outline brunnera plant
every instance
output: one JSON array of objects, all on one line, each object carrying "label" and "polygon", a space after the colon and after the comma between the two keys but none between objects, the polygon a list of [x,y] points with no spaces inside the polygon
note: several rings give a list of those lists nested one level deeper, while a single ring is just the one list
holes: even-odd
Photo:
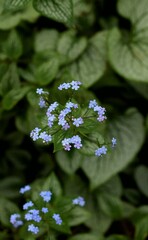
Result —
[{"label": "brunnera plant", "polygon": [[64,83],[59,85],[58,88],[59,92],[64,90],[68,91],[68,98],[64,105],[56,101],[50,103],[50,94],[53,94],[45,91],[41,88],[37,88],[36,92],[40,97],[39,104],[40,108],[44,109],[43,114],[42,127],[37,127],[31,131],[30,135],[33,141],[39,140],[45,143],[53,143],[54,147],[54,152],[58,151],[63,149],[69,152],[73,147],[83,152],[83,148],[86,148],[89,141],[94,143],[92,151],[94,151],[94,155],[101,156],[107,153],[108,149],[114,147],[116,144],[116,139],[113,137],[110,142],[105,142],[104,137],[101,133],[101,127],[100,127],[107,118],[106,115],[106,109],[98,104],[95,99],[90,100],[88,103],[81,105],[75,97],[75,91],[78,91],[82,83],[80,81],[76,81],[72,80],[74,81]]},{"label": "brunnera plant", "polygon": [[[90,101],[82,106],[78,103],[75,97],[75,91],[78,91],[81,85],[81,81],[74,81],[62,83],[58,87],[59,92],[64,90],[68,91],[68,98],[65,102],[64,105],[56,101],[51,103],[50,98],[50,93],[49,93],[41,88],[37,88],[36,93],[40,96],[39,101],[40,111],[43,111],[43,119],[42,128],[37,127],[31,131],[30,135],[34,142],[38,140],[46,144],[53,142],[54,148],[54,152],[58,151],[62,149],[66,151],[71,151],[72,148],[79,150],[83,149],[87,141],[94,142],[95,149],[93,154],[99,157],[106,154],[109,147],[112,148],[116,145],[116,139],[113,137],[110,143],[105,142],[102,136],[98,138],[94,138],[93,134],[106,119],[106,109],[98,104],[95,99],[90,100]],[[15,213],[10,216],[10,221],[14,228],[24,227],[29,232],[36,235],[44,234],[50,236],[52,228],[53,230],[66,233],[70,233],[70,229],[68,223],[68,217],[75,206],[78,205],[82,207],[85,205],[85,201],[83,197],[79,196],[73,199],[68,199],[64,197],[64,206],[60,207],[63,199],[58,199],[51,195],[53,194],[49,189],[39,191],[34,201],[30,200],[27,194],[27,202],[24,203],[23,207],[24,213]],[[28,193],[32,188],[28,185],[20,189],[21,194]]]},{"label": "brunnera plant", "polygon": [[[23,195],[24,199],[27,199],[23,205],[22,210],[19,212],[11,214],[10,218],[10,222],[16,231],[15,231],[22,239],[22,234],[24,231],[34,235],[41,236],[50,237],[54,234],[56,237],[56,232],[61,232],[69,234],[71,232],[69,226],[68,219],[71,218],[70,214],[76,207],[80,208],[85,205],[85,201],[83,197],[79,196],[75,198],[69,198],[53,196],[55,195],[49,190],[46,191],[44,190],[37,192],[34,200],[33,195],[33,188],[29,185],[25,185],[27,186],[22,187],[19,192]],[[26,234],[25,232],[25,236],[27,236]]]}]

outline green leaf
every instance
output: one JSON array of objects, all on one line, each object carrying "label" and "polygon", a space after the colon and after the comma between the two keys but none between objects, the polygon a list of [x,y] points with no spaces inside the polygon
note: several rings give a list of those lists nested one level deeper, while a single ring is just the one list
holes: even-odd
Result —
[{"label": "green leaf", "polygon": [[99,205],[101,209],[104,213],[105,214],[113,219],[120,219],[122,217],[123,213],[123,205],[121,200],[117,197],[113,195],[106,193],[101,193],[103,194],[98,194],[98,199]]},{"label": "green leaf", "polygon": [[130,219],[131,219],[131,220],[135,225],[139,223],[138,222],[142,220],[144,218],[148,216],[148,205],[143,205],[145,206],[142,206],[138,208],[136,208],[132,215]]},{"label": "green leaf", "polygon": [[87,189],[87,185],[78,175],[74,174],[72,175],[68,175],[70,176],[65,175],[63,178],[64,186],[64,191],[65,195],[70,196],[76,196],[80,195],[81,196],[85,196]]},{"label": "green leaf", "polygon": [[1,95],[5,97],[5,96],[10,90],[15,89],[19,89],[20,87],[20,80],[18,74],[18,70],[16,64],[17,63],[11,63],[10,65],[6,64],[1,64],[0,67],[0,76],[1,82],[0,89]]},{"label": "green leaf", "polygon": [[61,144],[62,141],[65,137],[65,132],[64,132],[61,130],[59,131],[53,135],[52,140],[53,138],[54,149],[54,153],[63,149],[62,142]]},{"label": "green leaf", "polygon": [[98,191],[102,193],[102,192],[104,193],[108,193],[110,196],[110,194],[117,197],[121,197],[123,191],[122,186],[122,184],[119,176],[117,175],[114,176],[106,182],[104,183],[106,184],[104,184],[98,188]]},{"label": "green leaf", "polygon": [[99,158],[94,156],[95,157],[85,157],[82,162],[82,168],[85,173],[88,177],[90,181],[90,185],[92,189],[93,189],[102,184],[112,177],[114,175],[119,172],[127,166],[134,158],[134,157],[140,149],[143,143],[144,139],[144,132],[143,119],[141,115],[136,110],[131,109],[124,114],[126,115],[120,116],[109,124],[108,134],[110,141],[113,136],[117,139],[117,146],[109,153]]},{"label": "green leaf", "polygon": [[56,154],[56,159],[61,169],[68,174],[74,174],[76,170],[80,167],[82,158],[82,155],[77,151],[65,152],[67,151],[58,151]]},{"label": "green leaf", "polygon": [[96,197],[94,200],[94,197],[91,192],[89,196],[89,197],[86,198],[86,204],[87,202],[86,208],[91,212],[91,216],[90,219],[87,220],[85,224],[94,232],[96,232],[98,234],[102,234],[102,235],[108,230],[110,226],[112,221],[110,217],[109,217],[105,214],[102,211],[99,207],[98,205],[98,201],[96,201]]},{"label": "green leaf", "polygon": [[4,7],[5,10],[17,10],[21,8],[26,7],[26,5],[31,1],[29,0],[5,0]]},{"label": "green leaf", "polygon": [[140,240],[138,239],[142,240],[146,240],[148,236],[148,214],[147,216],[140,220],[136,225],[135,240]]},{"label": "green leaf", "polygon": [[122,32],[117,28],[110,31],[108,42],[109,52],[109,58],[112,65],[115,70],[121,75],[127,79],[134,81],[140,82],[148,82],[148,77],[147,79],[148,71],[148,18],[148,14],[147,10],[148,4],[147,0],[138,1],[136,0],[118,0],[118,9],[119,13],[130,20],[132,25],[132,29],[131,32]]},{"label": "green leaf", "polygon": [[107,32],[99,32],[89,40],[88,45],[86,48],[76,61],[70,65],[70,68],[68,65],[68,70],[70,70],[70,72],[74,79],[77,79],[83,83],[84,87],[89,87],[92,85],[101,78],[105,71],[106,67],[106,42]]},{"label": "green leaf", "polygon": [[76,32],[72,31],[68,31],[63,33],[59,40],[57,51],[61,54],[65,55],[67,57],[68,61],[68,62],[73,61],[79,57],[80,55],[85,49],[87,45],[87,39],[84,37],[79,37],[79,39],[76,35]]},{"label": "green leaf", "polygon": [[23,49],[22,46],[21,40],[19,36],[15,30],[12,30],[9,35],[7,39],[3,44],[2,52],[3,50],[3,52],[8,58],[13,59],[18,59],[22,54]]},{"label": "green leaf", "polygon": [[148,168],[144,166],[141,165],[139,166],[135,169],[135,179],[138,186],[140,190],[144,195],[148,197]]},{"label": "green leaf", "polygon": [[95,19],[94,4],[92,1],[80,0],[73,0],[73,5],[74,19],[75,25],[80,29],[87,32],[87,30],[91,30],[90,29],[94,23]]},{"label": "green leaf", "polygon": [[26,94],[30,89],[30,86],[25,86],[27,87],[23,87],[18,89],[13,89],[7,93],[4,97],[2,101],[2,105],[3,109],[8,110],[12,109]]},{"label": "green leaf", "polygon": [[33,0],[33,4],[34,8],[42,14],[56,21],[68,24],[69,25],[71,25],[73,16],[73,11],[72,0],[65,0],[61,1],[57,0]]},{"label": "green leaf", "polygon": [[62,195],[62,189],[59,181],[57,177],[54,173],[51,173],[48,178],[47,177],[44,181],[43,187],[42,185],[42,190],[45,190],[46,191],[50,189],[52,193],[56,196],[58,196]]},{"label": "green leaf", "polygon": [[90,212],[89,212],[86,210],[80,207],[75,207],[70,213],[69,219],[68,221],[70,226],[75,226],[83,223],[90,218],[91,215]]},{"label": "green leaf", "polygon": [[106,240],[130,240],[127,236],[119,235],[111,235],[111,236],[106,238]]},{"label": "green leaf", "polygon": [[104,238],[100,236],[97,235],[97,237],[95,234],[91,233],[86,233],[82,234],[78,234],[67,239],[70,240],[83,240],[81,239],[86,240],[103,240]]},{"label": "green leaf", "polygon": [[59,58],[57,57],[53,57],[53,58],[49,60],[46,62],[44,62],[36,69],[35,74],[36,83],[40,84],[40,85],[44,86],[48,84],[55,78],[59,68]]},{"label": "green leaf", "polygon": [[0,200],[0,213],[1,211],[0,218],[0,222],[5,225],[5,226],[10,227],[10,215],[14,213],[17,213],[19,211],[17,205],[5,198],[1,197]]},{"label": "green leaf", "polygon": [[31,22],[33,22],[38,18],[39,14],[39,13],[36,12],[30,4],[30,5],[25,8],[25,9],[15,12],[15,15],[14,12],[3,11],[3,9],[0,4],[0,29],[5,30],[7,30],[15,27],[16,26],[23,20]]},{"label": "green leaf", "polygon": [[55,29],[45,29],[39,32],[35,35],[35,43],[34,47],[36,52],[38,52],[50,50],[55,50],[56,48],[59,37],[59,34],[57,30]]},{"label": "green leaf", "polygon": [[134,89],[141,95],[148,100],[148,93],[147,95],[148,91],[148,84],[147,83],[139,82],[131,81],[129,82]]},{"label": "green leaf", "polygon": [[[102,135],[100,134],[101,130],[98,126],[96,126],[96,129],[91,129],[93,127],[94,123],[93,122],[91,126],[90,124],[90,128],[88,126],[88,129],[91,133],[91,130],[92,130],[92,134],[89,135],[90,139],[88,139],[84,137],[83,142],[83,146],[80,150],[81,153],[92,156],[92,155],[94,156],[95,151],[98,147],[98,141],[100,144],[104,144],[104,139]],[[85,127],[85,122],[84,125]],[[96,124],[97,125],[98,125],[98,123]],[[81,129],[80,132],[81,134]],[[83,134],[82,135],[83,137]]]}]

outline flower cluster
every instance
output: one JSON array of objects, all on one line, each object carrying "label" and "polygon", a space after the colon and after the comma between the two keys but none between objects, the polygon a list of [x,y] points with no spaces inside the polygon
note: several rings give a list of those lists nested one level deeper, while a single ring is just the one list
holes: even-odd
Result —
[{"label": "flower cluster", "polygon": [[71,144],[74,144],[74,146],[76,149],[80,149],[82,146],[81,142],[81,138],[77,135],[75,136],[74,136],[70,138],[66,138],[62,140],[62,144],[65,150],[70,151],[71,147]]},{"label": "flower cluster", "polygon": [[16,214],[12,214],[10,217],[10,219],[11,225],[12,223],[15,228],[16,228],[22,225],[23,225],[23,221],[21,219],[20,221],[21,215],[17,213]]},{"label": "flower cluster", "polygon": [[105,115],[106,109],[102,107],[97,104],[96,100],[90,100],[89,104],[88,108],[89,106],[89,108],[94,110],[95,113],[96,111],[98,115],[97,120],[100,122],[104,121],[107,117]]},{"label": "flower cluster", "polygon": [[[21,216],[19,213],[15,213],[10,216],[10,223],[15,227],[13,228],[17,228],[21,226],[26,222],[27,222],[27,229],[28,231],[34,233],[32,234],[36,234],[40,231],[39,226],[41,222],[42,225],[45,220],[44,215],[45,213],[47,217],[46,216],[47,221],[51,220],[52,218],[56,225],[62,225],[63,223],[63,221],[59,213],[54,212],[53,214],[51,210],[50,209],[50,205],[47,204],[51,201],[52,196],[52,192],[50,191],[41,191],[39,194],[39,198],[41,198],[43,202],[43,204],[46,204],[46,206],[41,206],[42,204],[40,202],[40,207],[37,207],[36,204],[31,201],[26,202],[23,206],[23,210],[25,211],[24,216],[24,221],[21,220]],[[82,207],[85,205],[85,200],[83,199],[84,198],[80,196],[77,198],[72,200],[72,204],[74,205],[78,205]],[[20,193],[24,193],[32,189],[31,188],[29,185],[26,185],[26,186],[20,189]],[[49,212],[49,216],[48,214]]]},{"label": "flower cluster", "polygon": [[83,197],[80,196],[78,197],[74,199],[73,199],[72,203],[75,205],[84,206],[85,205],[85,201]]},{"label": "flower cluster", "polygon": [[47,134],[45,131],[41,132],[41,129],[37,127],[35,129],[31,131],[30,136],[33,140],[34,141],[36,141],[38,139],[42,139],[45,144],[45,142],[48,143],[52,141],[52,139],[51,135]]},{"label": "flower cluster", "polygon": [[65,83],[61,84],[58,88],[60,90],[66,89],[66,90],[71,88],[73,90],[78,90],[81,84],[81,82],[79,81],[73,81],[70,83]]},{"label": "flower cluster", "polygon": [[[30,136],[34,141],[41,139],[44,143],[48,143],[53,142],[55,145],[54,138],[54,134],[59,134],[61,144],[61,148],[63,147],[64,150],[69,151],[71,150],[72,146],[77,149],[83,148],[83,133],[86,138],[85,132],[81,132],[81,129],[89,128],[88,122],[90,118],[97,122],[101,123],[107,119],[106,115],[106,109],[98,104],[95,99],[89,101],[88,105],[86,110],[82,109],[75,99],[69,98],[67,102],[66,102],[64,106],[56,101],[50,104],[51,105],[47,104],[46,97],[47,92],[42,89],[43,88],[38,88],[36,91],[37,94],[40,95],[40,100],[39,104],[41,108],[45,107],[46,125],[44,128],[44,131],[40,128],[37,127],[31,131]],[[69,89],[76,91],[80,88],[81,82],[77,81],[73,81],[65,83],[59,85],[58,88],[60,91],[64,89],[66,90]],[[107,153],[107,144],[103,146],[97,142],[98,146],[98,149],[94,150],[94,155],[101,156]],[[112,138],[111,145],[113,148],[116,144],[116,139]],[[52,130],[55,129],[55,132]],[[63,136],[63,139],[60,137]],[[94,130],[95,132],[95,127]]]}]

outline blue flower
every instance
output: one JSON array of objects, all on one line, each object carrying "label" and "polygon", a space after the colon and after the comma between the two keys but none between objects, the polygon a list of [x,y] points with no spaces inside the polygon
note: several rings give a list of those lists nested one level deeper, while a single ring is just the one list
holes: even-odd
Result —
[{"label": "blue flower", "polygon": [[46,107],[46,103],[44,99],[42,98],[44,97],[40,97],[39,105],[41,109],[42,108]]},{"label": "blue flower", "polygon": [[53,103],[48,107],[46,115],[48,116],[46,117],[50,116],[51,113],[57,108],[59,104],[56,102]]},{"label": "blue flower", "polygon": [[16,229],[18,227],[22,225],[23,225],[23,221],[20,220],[21,215],[19,214],[12,214],[10,217],[10,221]]},{"label": "blue flower", "polygon": [[66,122],[62,127],[63,130],[66,130],[70,128],[70,125]]},{"label": "blue flower", "polygon": [[80,149],[82,146],[81,142],[81,138],[77,135],[74,136],[70,138],[64,138],[62,141],[62,146],[63,146],[65,150],[70,151],[71,147],[70,143],[71,144],[74,144],[74,146],[76,149]]},{"label": "blue flower", "polygon": [[65,150],[70,151],[71,147],[70,142],[71,144],[71,138],[66,138],[62,140],[62,146],[63,146]]},{"label": "blue flower", "polygon": [[59,85],[58,89],[61,90],[66,89],[66,90],[70,88],[74,90],[78,90],[80,85],[83,84],[79,81],[73,81],[69,83],[64,83]]},{"label": "blue flower", "polygon": [[44,213],[47,213],[48,212],[48,208],[44,207],[43,207],[41,211]]},{"label": "blue flower", "polygon": [[85,122],[83,120],[80,116],[79,118],[74,118],[73,121],[73,126],[74,124],[77,128],[78,127]]},{"label": "blue flower", "polygon": [[43,199],[45,202],[49,202],[51,199],[52,193],[49,191],[42,191],[41,190],[40,195]]},{"label": "blue flower", "polygon": [[46,142],[47,143],[51,141],[52,141],[52,139],[51,135],[49,135],[44,131],[45,132],[41,132],[39,136],[39,138],[43,139],[43,143]]},{"label": "blue flower", "polygon": [[77,135],[73,136],[71,139],[71,143],[75,145],[73,146],[77,149],[80,149],[82,146],[81,142],[81,138]]},{"label": "blue flower", "polygon": [[96,100],[90,100],[89,104],[89,108],[93,108],[92,109],[97,106],[97,104]]},{"label": "blue flower", "polygon": [[39,210],[33,209],[32,209],[28,211],[29,212],[25,214],[25,218],[27,221],[34,220],[36,222],[40,222],[42,219],[39,214]]},{"label": "blue flower", "polygon": [[58,88],[59,90],[66,89],[66,90],[70,88],[70,83],[62,83],[64,84],[60,84],[60,86]]},{"label": "blue flower", "polygon": [[48,125],[51,129],[52,125],[53,127],[54,121],[56,118],[54,114],[51,114],[48,118]]},{"label": "blue flower", "polygon": [[40,95],[45,93],[45,91],[41,88],[37,88],[36,93]]},{"label": "blue flower", "polygon": [[70,109],[73,108],[78,108],[78,104],[74,103],[70,101],[66,103],[66,108]]},{"label": "blue flower", "polygon": [[94,111],[98,113],[98,118],[96,119],[100,122],[104,121],[106,118],[105,114],[106,110],[106,109],[100,106],[95,106],[94,109]]},{"label": "blue flower", "polygon": [[27,210],[28,208],[33,206],[34,205],[32,201],[30,201],[28,202],[23,205],[23,210]]},{"label": "blue flower", "polygon": [[113,136],[112,141],[112,147],[115,147],[116,143],[117,145],[117,141]]},{"label": "blue flower", "polygon": [[23,194],[31,189],[32,188],[28,185],[24,186],[23,188],[21,188],[19,192],[22,194]]},{"label": "blue flower", "polygon": [[33,224],[30,224],[28,227],[28,231],[33,232],[31,233],[37,234],[39,232],[39,228]]},{"label": "blue flower", "polygon": [[55,214],[55,212],[52,217],[56,222],[57,225],[61,225],[62,224],[62,220],[59,214]]},{"label": "blue flower", "polygon": [[73,90],[78,90],[80,86],[82,83],[79,81],[73,81],[69,84],[71,84]]},{"label": "blue flower", "polygon": [[72,203],[75,205],[84,206],[85,205],[85,201],[83,197],[79,196],[79,197],[72,200]]},{"label": "blue flower", "polygon": [[98,156],[102,156],[104,153],[104,156],[107,152],[107,148],[104,146],[103,146],[99,148],[95,151],[95,155]]},{"label": "blue flower", "polygon": [[37,127],[31,131],[30,136],[33,140],[34,141],[36,141],[39,137],[39,133],[41,130],[41,129]]}]

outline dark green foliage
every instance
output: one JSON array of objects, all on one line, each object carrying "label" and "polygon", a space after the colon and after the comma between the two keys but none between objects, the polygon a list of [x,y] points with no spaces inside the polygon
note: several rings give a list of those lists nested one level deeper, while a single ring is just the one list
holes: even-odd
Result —
[{"label": "dark green foliage", "polygon": [[[148,97],[148,0],[100,0],[0,0],[0,7],[0,141],[0,239],[29,240],[61,240],[146,240],[148,236],[148,170],[147,163],[148,119],[147,103]],[[47,145],[40,142],[33,142],[30,138],[30,131],[39,125],[45,127],[47,123],[38,104],[39,99],[35,91],[41,87],[50,92],[48,102],[59,101],[63,104],[67,101],[68,95],[66,91],[58,91],[57,86],[64,82],[75,80],[83,82],[82,89],[73,96],[83,107],[92,99],[96,98],[99,103],[107,109],[107,118],[106,123],[98,126],[91,120],[78,129],[82,135],[88,134],[103,143],[113,137],[117,138],[117,146],[109,151],[107,155],[99,157],[93,155],[96,144],[85,139],[83,150],[74,150],[67,152],[62,150],[61,140],[65,135],[55,127],[54,144]],[[25,226],[15,231],[9,221],[10,215],[16,212],[21,212],[24,199],[19,196],[19,188],[27,184],[31,184],[33,190],[31,198],[35,202],[38,191],[50,189],[55,196],[53,209],[49,215],[50,224],[43,228],[38,236],[28,233]],[[69,198],[77,196],[84,196],[87,205],[83,208],[75,207],[68,216],[64,213],[70,210]],[[63,226],[55,226],[51,219],[54,209],[58,209],[65,222]],[[50,231],[46,231],[51,225]]]}]

